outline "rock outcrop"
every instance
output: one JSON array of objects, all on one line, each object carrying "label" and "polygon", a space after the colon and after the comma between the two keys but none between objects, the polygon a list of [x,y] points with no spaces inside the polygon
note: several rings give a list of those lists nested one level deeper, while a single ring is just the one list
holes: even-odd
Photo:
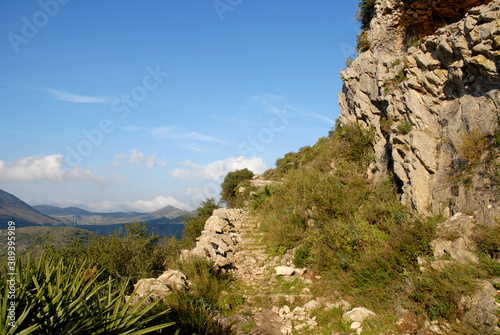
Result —
[{"label": "rock outcrop", "polygon": [[[376,128],[375,161],[368,172],[375,181],[392,172],[402,194],[402,201],[421,213],[440,213],[448,216],[459,212],[476,213],[476,220],[481,223],[494,222],[494,218],[500,215],[497,191],[486,173],[477,173],[466,186],[453,177],[464,163],[464,159],[458,154],[467,137],[476,134],[489,136],[498,130],[498,111],[500,107],[500,2],[496,0],[484,5],[470,9],[461,20],[437,30],[432,34],[409,45],[404,19],[409,15],[408,8],[424,1],[378,0],[376,4],[376,15],[372,21],[369,35],[371,49],[361,54],[341,75],[344,84],[338,100],[341,108],[340,122],[356,121]],[[465,10],[478,1],[463,1]],[[418,23],[415,17],[411,22]]]},{"label": "rock outcrop", "polygon": [[213,262],[220,268],[232,268],[232,262],[228,257],[229,253],[233,251],[235,246],[241,239],[237,229],[235,225],[236,221],[241,220],[243,215],[243,210],[237,209],[228,209],[222,208],[214,211],[212,215],[206,222],[203,230],[201,234],[197,239],[195,249],[182,251],[182,257],[186,258],[195,257],[204,257]]}]

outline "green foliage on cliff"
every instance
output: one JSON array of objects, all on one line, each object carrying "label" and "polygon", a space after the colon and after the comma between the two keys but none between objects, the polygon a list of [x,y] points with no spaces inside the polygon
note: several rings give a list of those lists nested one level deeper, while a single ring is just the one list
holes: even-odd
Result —
[{"label": "green foliage on cliff", "polygon": [[375,14],[375,0],[361,0],[358,5],[358,9],[356,13],[356,20],[361,23],[362,29],[367,31],[370,27],[370,23]]}]

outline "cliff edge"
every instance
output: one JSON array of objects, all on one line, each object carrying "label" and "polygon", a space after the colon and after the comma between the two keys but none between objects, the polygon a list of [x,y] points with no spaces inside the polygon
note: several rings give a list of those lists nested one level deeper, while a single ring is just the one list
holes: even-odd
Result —
[{"label": "cliff edge", "polygon": [[[439,8],[446,8],[445,3],[454,1],[434,1],[435,6],[421,7],[423,1],[379,0],[375,4],[375,12],[367,36],[369,48],[360,54],[341,75],[344,84],[339,96],[342,123],[354,121],[376,129],[375,159],[368,172],[375,181],[392,172],[401,194],[402,201],[421,213],[431,213],[449,216],[460,212],[474,213],[479,223],[493,222],[500,214],[498,199],[500,103],[500,1],[462,1],[445,17],[456,22],[433,31],[439,24],[433,17],[441,15]],[[477,3],[487,3],[477,7],[469,8]]]}]

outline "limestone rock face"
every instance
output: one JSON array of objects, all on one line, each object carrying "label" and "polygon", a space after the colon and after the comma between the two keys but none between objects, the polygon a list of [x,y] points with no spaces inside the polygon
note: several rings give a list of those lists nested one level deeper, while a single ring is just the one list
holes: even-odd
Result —
[{"label": "limestone rock face", "polygon": [[471,297],[469,299],[465,298],[464,301],[466,306],[469,310],[465,315],[464,320],[477,328],[480,334],[496,334],[500,333],[500,329],[498,326],[498,319],[497,315],[498,306],[495,300],[496,290],[491,283],[487,281],[484,281],[480,283],[478,291]]},{"label": "limestone rock face", "polygon": [[[472,9],[459,21],[439,29],[433,34],[421,39],[410,47],[405,30],[405,24],[409,6],[419,12],[417,4],[429,1],[377,0],[376,5],[376,15],[372,21],[369,34],[372,44],[371,49],[361,54],[341,75],[344,84],[339,96],[340,122],[356,121],[368,127],[373,125],[376,129],[375,160],[367,174],[375,181],[385,177],[392,172],[402,195],[402,201],[422,213],[440,213],[448,216],[459,212],[474,213],[478,222],[494,222],[494,218],[500,215],[500,203],[491,183],[484,175],[477,174],[467,187],[453,182],[454,167],[464,164],[458,153],[466,135],[471,133],[492,134],[498,126],[495,113],[500,107],[500,1],[496,0]],[[479,1],[460,1],[468,8]],[[451,1],[433,1],[439,4]]]},{"label": "limestone rock face", "polygon": [[444,256],[448,256],[462,264],[468,264],[469,262],[478,263],[478,258],[476,252],[476,246],[473,239],[474,229],[476,225],[472,216],[464,215],[458,212],[455,216],[438,225],[438,238],[430,243],[433,248],[435,259],[439,260]]}]

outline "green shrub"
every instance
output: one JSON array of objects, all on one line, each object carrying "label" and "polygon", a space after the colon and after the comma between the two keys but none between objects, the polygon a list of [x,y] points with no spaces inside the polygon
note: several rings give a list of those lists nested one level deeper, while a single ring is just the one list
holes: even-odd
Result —
[{"label": "green shrub", "polygon": [[477,270],[472,267],[453,264],[439,270],[429,269],[424,273],[416,278],[415,283],[415,288],[410,297],[417,305],[421,312],[426,314],[431,320],[442,319],[453,321],[461,316],[464,311],[458,308],[459,303],[463,296],[473,294],[477,285]]},{"label": "green shrub", "polygon": [[264,207],[273,197],[273,187],[270,185],[265,185],[257,190],[257,191],[251,194],[251,201],[249,207],[254,210],[260,208]]},{"label": "green shrub", "polygon": [[82,246],[80,243],[76,242],[70,247],[58,254],[67,262],[71,262],[74,260],[87,259],[91,266],[97,266],[102,272],[104,277],[110,276],[123,282],[129,279],[133,282],[135,282],[142,278],[158,277],[166,268],[167,263],[176,258],[180,251],[179,244],[174,238],[161,240],[157,234],[147,234],[146,224],[135,223],[130,225],[125,226],[126,231],[124,235],[117,232],[110,236],[103,236],[96,238],[91,237],[86,246]]},{"label": "green shrub", "polygon": [[356,44],[356,49],[358,52],[364,52],[370,49],[371,45],[371,43],[369,37],[369,33],[367,30],[363,30],[360,34],[357,35],[356,39],[357,45]]},{"label": "green shrub", "polygon": [[[222,291],[227,290],[229,285],[233,280],[230,275],[213,266],[213,264],[204,259],[191,259],[179,261],[177,265],[180,271],[186,275],[192,283],[189,292],[179,291],[174,291],[172,295],[168,296],[166,300],[167,305],[171,308],[170,316],[176,322],[176,326],[181,330],[180,334],[227,334],[229,330],[218,324],[214,319],[214,315],[218,314],[222,309]],[[168,334],[174,334],[169,330]]]},{"label": "green shrub", "polygon": [[252,179],[254,175],[251,171],[246,168],[230,172],[226,175],[224,180],[221,186],[222,190],[221,191],[221,201],[226,203],[229,208],[234,208],[237,204],[237,200],[236,198],[238,190],[237,189],[242,181]]},{"label": "green shrub", "polygon": [[492,258],[496,258],[496,259],[500,258],[500,224],[498,224],[493,227],[483,226],[479,228],[475,239],[477,244],[479,248],[479,251],[486,254]]},{"label": "green shrub", "polygon": [[212,215],[213,211],[220,207],[212,197],[203,201],[192,216],[186,216],[182,219],[185,226],[183,232],[182,239],[181,243],[184,248],[189,249],[193,248],[195,246],[196,238],[200,236],[202,231],[204,228],[206,220]]},{"label": "green shrub", "polygon": [[352,56],[348,56],[346,60],[346,69],[350,67],[353,63],[354,62],[354,58]]},{"label": "green shrub", "polygon": [[298,268],[303,268],[308,264],[311,253],[311,248],[309,244],[305,244],[303,245],[297,249],[294,258],[294,265]]},{"label": "green shrub", "polygon": [[289,171],[296,169],[300,166],[299,161],[297,154],[296,154],[292,152],[286,154],[283,158],[278,159],[275,164],[276,166],[276,170],[278,174],[283,175]]},{"label": "green shrub", "polygon": [[36,264],[29,257],[24,265],[17,261],[15,268],[16,289],[15,306],[17,319],[14,327],[9,327],[6,315],[9,298],[5,285],[7,278],[0,278],[3,293],[0,300],[2,322],[0,328],[0,334],[142,334],[149,333],[172,325],[171,322],[159,324],[146,328],[154,319],[168,313],[168,308],[155,315],[147,316],[148,311],[156,306],[155,302],[146,307],[141,304],[149,297],[145,297],[134,307],[130,306],[135,290],[126,304],[123,297],[128,287],[125,281],[118,290],[114,290],[112,280],[100,281],[100,276],[93,269],[88,269],[85,261],[78,267],[75,262],[67,264],[61,259],[42,254]]},{"label": "green shrub", "polygon": [[380,119],[380,127],[383,132],[387,133],[391,133],[392,131],[392,129],[391,129],[394,123],[394,118],[391,116],[387,116]]},{"label": "green shrub", "polygon": [[399,71],[393,78],[385,80],[384,87],[384,95],[388,94],[395,89],[401,83],[409,79],[408,78],[407,76],[406,76],[404,68],[401,68]]},{"label": "green shrub", "polygon": [[405,135],[411,132],[413,125],[410,121],[406,120],[402,120],[397,126],[396,130],[397,134]]}]

